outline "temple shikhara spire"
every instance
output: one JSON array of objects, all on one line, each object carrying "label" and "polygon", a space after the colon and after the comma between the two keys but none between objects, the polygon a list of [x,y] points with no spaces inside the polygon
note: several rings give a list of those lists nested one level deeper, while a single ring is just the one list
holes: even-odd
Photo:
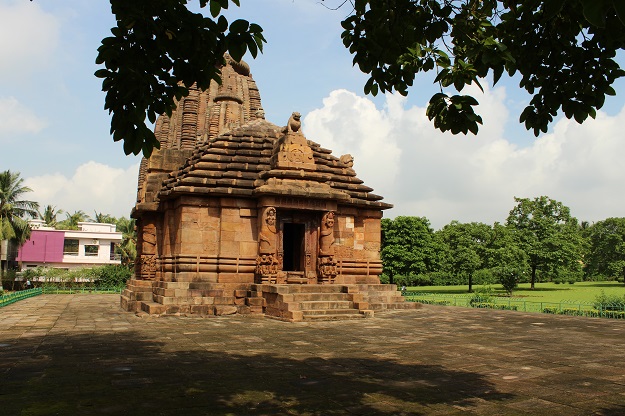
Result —
[{"label": "temple shikhara spire", "polygon": [[305,136],[301,126],[301,115],[294,111],[283,128],[265,120],[259,92],[248,65],[226,56],[226,65],[221,68],[222,84],[213,83],[205,92],[192,88],[188,96],[181,99],[171,117],[163,115],[156,121],[155,134],[162,146],[140,164],[137,200],[132,215],[136,220],[138,237],[135,275],[120,298],[124,310],[156,314],[262,314],[286,320],[351,318],[369,316],[376,310],[412,307],[416,304],[405,303],[394,285],[381,285],[379,279],[382,267],[379,255],[382,211],[392,207],[357,178],[350,154],[338,157]]}]

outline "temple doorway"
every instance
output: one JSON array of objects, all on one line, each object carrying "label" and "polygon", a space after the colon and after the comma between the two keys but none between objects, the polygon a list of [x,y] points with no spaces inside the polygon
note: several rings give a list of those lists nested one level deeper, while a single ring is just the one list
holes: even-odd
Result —
[{"label": "temple doorway", "polygon": [[297,223],[283,223],[283,248],[284,252],[283,263],[283,271],[305,271],[305,224]]}]

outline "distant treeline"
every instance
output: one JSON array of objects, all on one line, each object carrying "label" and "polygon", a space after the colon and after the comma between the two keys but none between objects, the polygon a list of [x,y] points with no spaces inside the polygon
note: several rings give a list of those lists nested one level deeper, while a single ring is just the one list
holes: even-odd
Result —
[{"label": "distant treeline", "polygon": [[472,285],[499,283],[513,287],[520,282],[530,282],[532,286],[537,282],[573,283],[577,281],[614,280],[623,281],[625,274],[625,218],[609,218],[592,224],[572,218],[569,208],[555,200],[543,196],[532,199],[514,198],[517,204],[510,212],[505,224],[463,223],[454,221],[437,231],[432,230],[428,218],[403,216],[382,220],[382,241],[381,254],[384,270],[381,280],[407,286],[444,285],[468,284],[471,291]]}]

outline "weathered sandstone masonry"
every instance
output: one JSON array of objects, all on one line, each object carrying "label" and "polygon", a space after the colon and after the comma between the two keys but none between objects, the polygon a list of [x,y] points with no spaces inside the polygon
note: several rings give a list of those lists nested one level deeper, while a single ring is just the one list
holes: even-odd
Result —
[{"label": "weathered sandstone masonry", "polygon": [[155,133],[161,144],[149,160],[143,160],[140,169],[137,202],[132,215],[137,220],[138,242],[135,275],[121,296],[121,305],[125,310],[158,314],[184,313],[210,315],[238,313],[257,314],[293,321],[308,319],[342,319],[369,316],[376,310],[411,307],[398,294],[394,285],[380,285],[379,278],[382,268],[379,255],[382,211],[390,207],[355,175],[352,156],[335,157],[329,150],[306,138],[302,132],[299,112],[293,114],[284,128],[265,121],[258,90],[246,63],[236,63],[227,56],[227,64],[222,68],[223,84],[213,84],[205,93],[194,90],[179,102],[171,117],[161,116],[156,123]]}]

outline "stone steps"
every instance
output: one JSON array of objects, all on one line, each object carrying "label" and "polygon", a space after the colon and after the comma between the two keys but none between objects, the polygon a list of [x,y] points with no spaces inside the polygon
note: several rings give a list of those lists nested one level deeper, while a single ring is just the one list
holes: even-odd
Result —
[{"label": "stone steps", "polygon": [[326,313],[320,314],[310,314],[304,313],[302,317],[302,321],[324,321],[343,320],[362,319],[366,317],[365,315],[360,313],[356,310],[353,310],[348,313],[344,313],[338,314],[339,313],[330,314]]},{"label": "stone steps", "polygon": [[289,304],[289,306],[293,306],[293,308],[289,308],[289,310],[341,310],[339,309],[346,310],[353,309],[357,311],[358,310],[353,308],[353,302],[346,300],[318,300],[314,301],[306,301],[284,302]]},{"label": "stone steps", "polygon": [[304,292],[302,293],[293,293],[292,296],[293,300],[298,302],[313,301],[338,301],[349,300],[349,295],[345,293],[333,293],[335,292],[321,293]]},{"label": "stone steps", "polygon": [[173,314],[221,315],[234,313],[249,314],[262,314],[266,316],[287,321],[352,319],[373,316],[374,311],[401,309],[417,309],[419,304],[405,301],[394,285],[345,285],[339,284],[329,285],[321,284],[299,285],[275,284],[221,284],[206,282],[131,281],[121,295],[120,304],[124,310],[158,315]]}]

